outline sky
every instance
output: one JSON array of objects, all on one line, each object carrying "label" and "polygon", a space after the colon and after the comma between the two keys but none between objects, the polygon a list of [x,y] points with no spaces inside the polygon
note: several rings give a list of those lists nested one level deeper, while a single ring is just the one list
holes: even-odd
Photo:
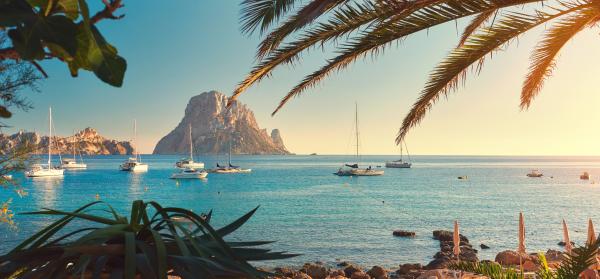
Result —
[{"label": "sky", "polygon": [[[256,47],[260,39],[258,34],[248,36],[240,33],[239,14],[239,1],[201,1],[183,0],[168,2],[155,0],[139,1],[125,0],[124,19],[116,21],[105,20],[97,25],[104,35],[129,62],[122,88],[115,88],[101,82],[93,74],[81,71],[78,78],[71,78],[66,65],[57,61],[46,61],[41,64],[50,76],[40,84],[40,92],[24,92],[35,108],[26,112],[18,111],[6,123],[13,127],[2,130],[11,133],[20,129],[45,133],[48,106],[52,106],[56,130],[59,135],[67,135],[76,130],[91,126],[107,137],[125,140],[132,138],[132,121],[137,118],[139,149],[145,153],[150,153],[159,139],[173,129],[182,118],[186,104],[191,97],[206,91],[216,90],[229,95],[253,65]],[[413,129],[405,140],[412,154],[435,155],[600,155],[600,126],[599,95],[600,55],[595,55],[600,46],[599,30],[595,28],[582,32],[563,49],[553,76],[527,112],[518,108],[521,85],[527,69],[530,52],[543,31],[541,27],[488,59],[480,75],[470,75],[464,86],[436,104],[420,126]],[[459,35],[453,23],[411,36],[401,43],[392,45],[380,56],[359,61],[344,71],[334,74],[320,85],[292,101],[274,117],[270,115],[286,92],[306,75],[319,68],[332,53],[313,50],[296,66],[277,69],[272,76],[248,91],[239,99],[253,110],[260,126],[267,129],[279,128],[289,150],[296,153],[349,154],[353,152],[352,140],[354,104],[359,104],[361,154],[395,154],[400,151],[393,141],[402,120],[416,99],[430,72],[456,44]]]}]

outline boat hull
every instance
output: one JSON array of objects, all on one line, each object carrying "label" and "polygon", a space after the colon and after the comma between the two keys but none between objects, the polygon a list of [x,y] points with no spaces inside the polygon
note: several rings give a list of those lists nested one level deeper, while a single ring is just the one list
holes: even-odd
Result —
[{"label": "boat hull", "polygon": [[195,173],[176,173],[174,174],[169,178],[174,179],[202,179],[207,177],[208,173],[206,172],[197,172]]},{"label": "boat hull", "polygon": [[203,169],[205,166],[205,164],[201,162],[185,163],[177,162],[176,165],[179,168],[185,169],[186,168]]},{"label": "boat hull", "polygon": [[385,167],[388,168],[411,168],[412,164],[411,163],[403,162],[386,162]]},{"label": "boat hull", "polygon": [[37,170],[29,170],[25,172],[25,176],[30,177],[60,177],[64,176],[64,170],[62,169],[39,169]]},{"label": "boat hull", "polygon": [[340,170],[333,174],[340,176],[380,176],[384,174],[384,170],[368,169],[353,169],[349,170]]},{"label": "boat hull", "polygon": [[73,163],[69,164],[62,164],[60,165],[62,169],[85,169],[87,168],[87,164],[81,163]]},{"label": "boat hull", "polygon": [[250,173],[251,171],[251,169],[247,169],[229,168],[224,168],[220,169],[212,169],[208,171],[212,173],[223,174],[242,173]]},{"label": "boat hull", "polygon": [[125,164],[120,166],[121,171],[136,172],[147,172],[148,170],[148,166],[147,164],[143,164],[129,165]]}]

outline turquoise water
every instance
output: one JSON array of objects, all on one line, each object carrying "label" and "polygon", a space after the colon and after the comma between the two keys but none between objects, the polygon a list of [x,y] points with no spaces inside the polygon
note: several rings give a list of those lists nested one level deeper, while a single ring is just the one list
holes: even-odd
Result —
[{"label": "turquoise water", "polygon": [[[386,169],[385,176],[351,178],[332,175],[343,161],[353,161],[352,157],[338,156],[237,156],[234,163],[253,169],[251,174],[210,175],[206,181],[175,181],[168,179],[179,156],[142,156],[150,166],[150,171],[141,175],[117,171],[125,156],[99,156],[86,159],[88,171],[67,171],[64,179],[26,179],[20,174],[15,175],[29,194],[21,199],[9,190],[0,191],[0,201],[13,198],[12,209],[19,213],[45,207],[67,210],[95,200],[96,194],[125,214],[133,199],[154,200],[165,205],[183,207],[199,213],[214,209],[213,224],[219,226],[231,221],[257,206],[261,206],[257,213],[232,239],[257,240],[277,240],[270,247],[304,255],[277,264],[299,264],[310,261],[334,262],[340,260],[350,261],[365,265],[377,264],[392,267],[400,263],[415,262],[427,263],[438,249],[438,242],[431,239],[431,230],[452,228],[453,219],[459,219],[462,233],[469,237],[473,244],[485,243],[493,249],[480,251],[480,258],[491,259],[500,250],[515,249],[517,242],[518,211],[524,211],[527,229],[527,249],[533,252],[550,248],[559,249],[556,243],[562,239],[561,219],[565,218],[570,226],[571,238],[579,244],[585,240],[587,218],[593,218],[600,229],[600,213],[599,209],[600,184],[579,180],[579,174],[586,170],[594,177],[600,177],[600,157],[469,157],[415,156],[413,169]],[[0,251],[4,252],[51,220],[33,216],[19,215],[17,232],[0,225]],[[418,237],[411,239],[394,238],[391,233],[395,228],[415,231]],[[362,161],[374,166],[396,157],[390,156],[363,156]],[[545,177],[537,179],[524,176],[532,167],[544,171]],[[217,157],[201,157],[208,167],[213,165]],[[470,178],[465,181],[457,180],[461,174]]]}]

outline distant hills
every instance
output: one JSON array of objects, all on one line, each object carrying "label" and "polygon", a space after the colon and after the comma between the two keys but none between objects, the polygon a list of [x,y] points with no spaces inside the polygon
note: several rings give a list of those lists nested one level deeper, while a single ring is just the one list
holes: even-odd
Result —
[{"label": "distant hills", "polygon": [[[133,149],[129,141],[119,141],[103,137],[94,129],[88,127],[71,136],[63,137],[57,136],[53,136],[52,151],[53,154],[72,154],[74,148],[83,154],[88,155],[132,154]],[[17,147],[26,142],[37,145],[37,149],[35,153],[40,154],[47,153],[48,141],[48,136],[42,136],[35,132],[28,132],[20,131],[12,135],[0,134],[0,154],[6,154],[11,152]]]},{"label": "distant hills", "polygon": [[153,154],[187,154],[189,150],[189,126],[191,124],[194,147],[194,153],[209,154],[228,153],[230,141],[232,153],[237,154],[291,154],[285,147],[279,129],[273,129],[270,134],[266,130],[260,128],[251,110],[245,105],[235,100],[231,107],[227,108],[227,96],[217,91],[209,91],[191,98],[186,107],[184,117],[176,127],[159,141],[154,149]]}]

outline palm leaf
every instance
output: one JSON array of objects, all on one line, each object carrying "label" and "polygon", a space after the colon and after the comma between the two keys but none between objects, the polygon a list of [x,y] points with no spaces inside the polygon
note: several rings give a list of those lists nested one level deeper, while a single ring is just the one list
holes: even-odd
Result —
[{"label": "palm leaf", "polygon": [[469,37],[471,35],[480,27],[484,24],[493,16],[497,14],[498,10],[490,10],[481,13],[475,16],[471,22],[466,26],[460,39],[458,47],[459,46],[463,46],[466,41]]},{"label": "palm leaf", "polygon": [[582,4],[564,3],[559,7],[554,8],[554,13],[537,12],[533,15],[513,12],[506,13],[498,23],[488,28],[483,29],[479,34],[470,36],[465,44],[453,50],[433,71],[420,96],[404,119],[395,142],[400,143],[411,128],[417,125],[424,117],[427,112],[438,99],[457,87],[460,78],[465,78],[468,69],[478,61],[478,69],[482,66],[483,60],[486,56],[517,37],[535,27],[562,16],[590,7],[591,3]]},{"label": "palm leaf", "polygon": [[298,0],[244,0],[241,4],[242,7],[241,12],[241,19],[240,19],[242,26],[241,28],[244,33],[253,33],[258,28],[261,33],[266,31],[270,25],[277,21],[282,16],[289,11]]},{"label": "palm leaf", "polygon": [[572,38],[584,28],[598,21],[600,14],[600,9],[596,6],[592,6],[581,10],[565,18],[558,21],[549,29],[545,33],[544,39],[539,42],[531,56],[531,66],[524,82],[521,97],[521,108],[525,109],[529,107],[533,99],[540,91],[543,85],[545,79],[551,75],[555,65],[555,59],[562,47]]}]

